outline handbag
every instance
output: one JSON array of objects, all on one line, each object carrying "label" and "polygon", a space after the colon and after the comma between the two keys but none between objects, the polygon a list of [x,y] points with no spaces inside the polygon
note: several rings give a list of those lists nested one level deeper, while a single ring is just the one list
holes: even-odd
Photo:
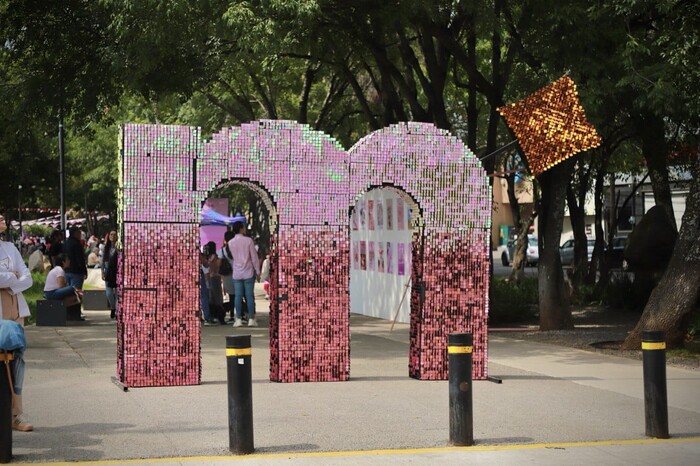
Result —
[{"label": "handbag", "polygon": [[220,264],[219,269],[219,275],[223,276],[227,276],[232,275],[232,269],[231,264],[229,258],[230,254],[227,254],[227,247],[223,249],[223,257]]}]

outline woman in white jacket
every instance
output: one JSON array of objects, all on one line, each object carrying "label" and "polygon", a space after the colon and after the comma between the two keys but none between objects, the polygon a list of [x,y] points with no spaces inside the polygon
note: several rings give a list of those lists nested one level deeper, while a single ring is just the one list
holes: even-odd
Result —
[{"label": "woman in white jacket", "polygon": [[[13,320],[24,326],[24,318],[30,315],[29,307],[22,293],[32,286],[32,277],[16,247],[11,243],[0,240],[0,314],[3,320]],[[12,429],[22,431],[33,431],[33,426],[21,419],[22,409],[22,400],[21,395],[15,395],[13,399],[13,404],[12,408],[13,414]],[[0,214],[0,234],[4,233],[7,229],[5,218]]]}]

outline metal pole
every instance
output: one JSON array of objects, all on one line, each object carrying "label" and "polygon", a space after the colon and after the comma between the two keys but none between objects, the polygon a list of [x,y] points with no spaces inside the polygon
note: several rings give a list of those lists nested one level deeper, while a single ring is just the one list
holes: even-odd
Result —
[{"label": "metal pole", "polygon": [[62,113],[59,111],[58,139],[59,145],[59,180],[60,202],[61,229],[64,233],[66,229],[66,217],[65,192],[64,155],[64,137]]},{"label": "metal pole", "polygon": [[668,422],[668,409],[667,402],[665,336],[663,331],[643,331],[642,336],[643,371],[644,386],[645,432],[647,436],[664,439],[669,439]]},{"label": "metal pole", "polygon": [[13,354],[1,352],[0,355],[0,463],[10,463],[12,455],[12,397],[10,383],[5,365],[7,360],[11,359]]},{"label": "metal pole", "polygon": [[473,335],[468,333],[449,334],[448,345],[449,402],[450,444],[458,446],[469,446],[474,445],[473,434],[472,385],[472,353]]},{"label": "metal pole", "polygon": [[251,454],[254,450],[252,399],[252,360],[251,335],[241,335],[239,336],[226,336],[227,375],[228,395],[229,430],[229,450],[235,454]]},{"label": "metal pole", "polygon": [[22,227],[22,208],[21,204],[22,204],[21,198],[22,188],[22,184],[18,185],[18,211],[19,233],[19,238],[21,242],[23,234]]}]

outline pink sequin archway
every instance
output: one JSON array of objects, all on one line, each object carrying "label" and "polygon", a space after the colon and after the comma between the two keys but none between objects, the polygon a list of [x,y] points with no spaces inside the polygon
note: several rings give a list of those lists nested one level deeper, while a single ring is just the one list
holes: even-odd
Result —
[{"label": "pink sequin archway", "polygon": [[393,186],[409,195],[421,208],[422,223],[413,244],[411,314],[410,376],[422,379],[445,379],[447,375],[447,334],[464,330],[474,334],[474,379],[486,378],[486,335],[491,197],[488,182],[479,162],[459,140],[429,124],[401,123],[368,135],[347,152],[335,140],[304,125],[286,121],[261,121],[221,130],[205,143],[198,128],[150,125],[124,125],[121,136],[120,221],[124,253],[120,271],[120,291],[118,329],[118,378],[126,386],[153,386],[199,384],[201,375],[198,268],[197,255],[199,210],[202,202],[222,180],[236,180],[260,187],[276,215],[276,244],[272,244],[272,265],[270,313],[270,380],[283,382],[348,380],[350,371],[349,296],[349,208],[372,186]]}]

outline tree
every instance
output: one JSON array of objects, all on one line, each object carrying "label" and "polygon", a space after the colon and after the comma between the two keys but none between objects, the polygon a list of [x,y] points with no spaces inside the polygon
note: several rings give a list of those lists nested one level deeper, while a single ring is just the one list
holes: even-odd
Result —
[{"label": "tree", "polygon": [[539,251],[538,274],[540,330],[556,330],[573,328],[573,322],[571,313],[569,288],[564,281],[559,246],[564,216],[564,200],[574,164],[574,160],[570,159],[555,166],[542,174],[538,178],[542,193],[540,205],[539,226]]},{"label": "tree", "polygon": [[681,1],[667,1],[651,5],[643,1],[628,0],[618,6],[632,18],[642,17],[645,26],[629,37],[630,49],[637,53],[642,52],[651,58],[640,71],[638,63],[630,60],[630,66],[635,66],[634,85],[646,92],[647,98],[664,118],[666,139],[669,135],[668,128],[672,123],[680,130],[675,133],[680,141],[689,149],[693,166],[690,192],[686,200],[686,209],[670,262],[658,285],[654,289],[638,323],[623,344],[623,348],[638,349],[642,330],[662,330],[666,332],[666,340],[672,346],[680,344],[687,316],[697,306],[700,293],[700,245],[697,239],[700,235],[700,153],[698,141],[700,134],[700,117],[697,111],[700,106],[700,94],[696,85],[700,74],[695,65],[700,59],[700,6],[697,2]]},{"label": "tree", "polygon": [[695,159],[693,183],[686,201],[686,209],[677,241],[669,264],[659,283],[652,292],[640,320],[624,342],[623,349],[639,349],[642,332],[646,330],[663,330],[666,334],[666,340],[672,347],[681,344],[685,333],[688,315],[698,304],[700,296],[700,254],[700,209],[700,154]]}]

